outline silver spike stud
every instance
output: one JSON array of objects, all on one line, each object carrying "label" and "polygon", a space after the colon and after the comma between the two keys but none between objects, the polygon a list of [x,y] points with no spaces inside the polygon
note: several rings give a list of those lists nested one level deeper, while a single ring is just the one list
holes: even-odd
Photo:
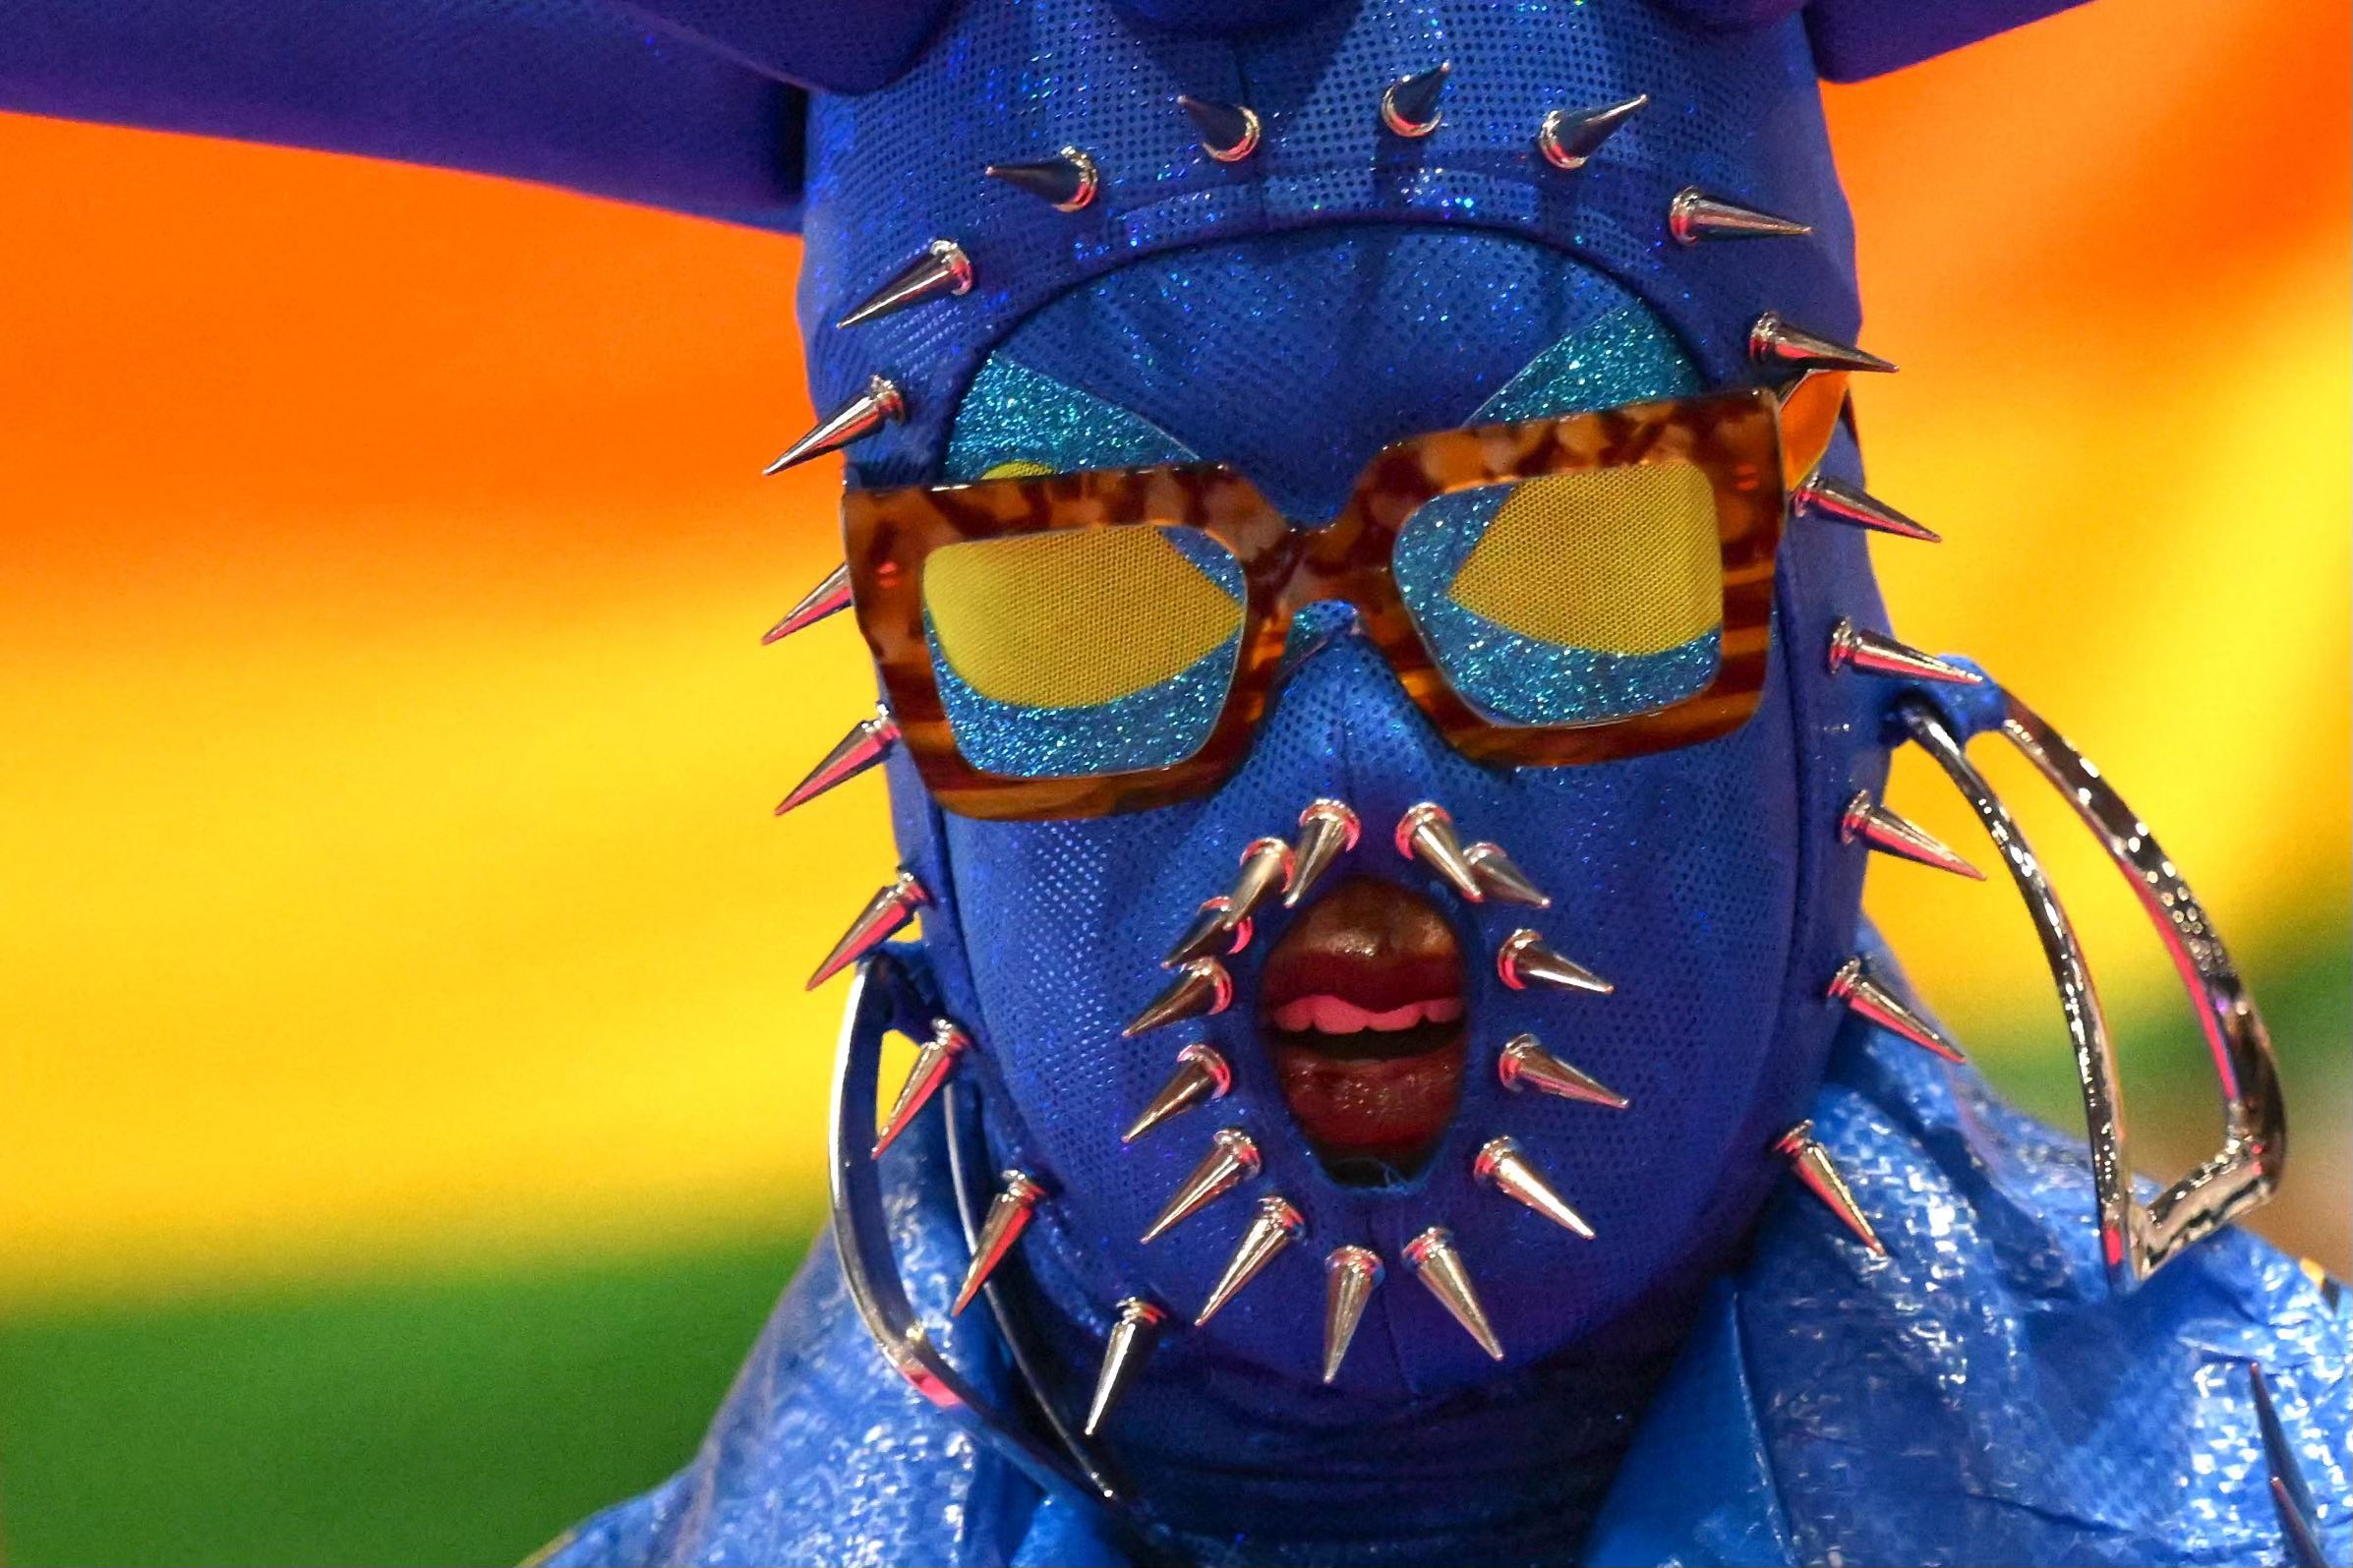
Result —
[{"label": "silver spike stud", "polygon": [[1610,996],[1615,990],[1614,984],[1554,951],[1533,929],[1522,928],[1508,936],[1498,951],[1497,965],[1499,977],[1514,991],[1535,987]]},{"label": "silver spike stud", "polygon": [[1119,1302],[1082,1430],[1084,1435],[1094,1438],[1153,1347],[1168,1314],[1154,1303],[1140,1297],[1130,1297]]},{"label": "silver spike stud", "polygon": [[1649,96],[1646,92],[1600,108],[1551,111],[1542,123],[1535,139],[1539,149],[1549,164],[1563,171],[1581,170],[1604,144],[1634,114],[1648,104]]},{"label": "silver spike stud", "polygon": [[1141,1244],[1150,1243],[1260,1172],[1263,1160],[1253,1140],[1241,1130],[1228,1128],[1215,1132],[1209,1151],[1183,1182],[1140,1239]]},{"label": "silver spike stud", "polygon": [[1122,1031],[1123,1038],[1131,1038],[1170,1022],[1222,1013],[1231,1004],[1234,988],[1229,974],[1214,958],[1198,958],[1180,964],[1171,983]]},{"label": "silver spike stud", "polygon": [[1490,1323],[1448,1230],[1435,1225],[1410,1241],[1402,1250],[1407,1266],[1439,1302],[1493,1360],[1501,1361],[1504,1353]]},{"label": "silver spike stud", "polygon": [[1253,1219],[1194,1321],[1197,1327],[1205,1324],[1219,1311],[1278,1254],[1306,1232],[1305,1220],[1297,1208],[1281,1196],[1271,1195],[1260,1199]]},{"label": "silver spike stud", "polygon": [[1594,1239],[1593,1228],[1565,1201],[1529,1161],[1514,1138],[1499,1135],[1482,1146],[1475,1157],[1473,1171],[1477,1181],[1511,1198],[1556,1225],[1585,1239]]},{"label": "silver spike stud", "polygon": [[2278,1417],[2266,1374],[2259,1363],[2249,1362],[2248,1370],[2274,1509],[2289,1547],[2288,1560],[2297,1568],[2326,1568],[2329,1561],[2321,1541],[2318,1510],[2295,1451]]},{"label": "silver spike stud", "polygon": [[1100,172],[1092,156],[1074,146],[1065,146],[1052,158],[1034,161],[988,165],[983,173],[1049,203],[1057,211],[1076,212],[1091,203],[1100,190]]},{"label": "silver spike stud", "polygon": [[1910,646],[1884,634],[1856,626],[1851,619],[1841,616],[1830,633],[1827,656],[1830,669],[1835,673],[1849,669],[1867,675],[1941,684],[1982,685],[1983,675]]},{"label": "silver spike stud", "polygon": [[793,443],[763,470],[765,476],[772,476],[828,453],[835,452],[906,417],[906,401],[895,383],[883,376],[873,375],[865,390],[824,418],[819,424]]},{"label": "silver spike stud", "polygon": [[1346,1244],[1334,1249],[1325,1259],[1326,1291],[1322,1370],[1322,1381],[1327,1385],[1335,1381],[1373,1292],[1383,1278],[1384,1269],[1378,1255],[1369,1249]]},{"label": "silver spike stud", "polygon": [[969,293],[974,280],[974,270],[969,257],[954,240],[933,240],[921,255],[902,268],[836,322],[837,328],[851,328],[935,298],[957,297]]},{"label": "silver spike stud", "polygon": [[805,988],[812,990],[873,950],[912,921],[916,910],[930,902],[930,896],[913,873],[903,870],[893,882],[876,893],[811,975]]},{"label": "silver spike stud", "polygon": [[959,1059],[971,1043],[969,1036],[951,1020],[935,1019],[932,1033],[921,1046],[872,1146],[871,1155],[877,1158],[900,1136],[948,1080]]},{"label": "silver spike stud", "polygon": [[1799,487],[1793,497],[1798,515],[1929,544],[1941,543],[1941,536],[1861,490],[1818,474]]},{"label": "silver spike stud", "polygon": [[1232,905],[1230,919],[1247,922],[1267,897],[1288,889],[1294,875],[1295,859],[1291,846],[1280,838],[1265,837],[1253,842],[1243,849],[1237,881],[1228,895]]},{"label": "silver spike stud", "polygon": [[1552,900],[1534,885],[1501,847],[1490,842],[1478,842],[1466,847],[1462,854],[1485,891],[1492,897],[1500,900],[1534,908],[1551,908]]},{"label": "silver spike stud", "polygon": [[1505,1044],[1498,1059],[1498,1078],[1504,1088],[1515,1091],[1528,1090],[1559,1098],[1620,1110],[1628,1108],[1628,1099],[1546,1050],[1534,1034],[1522,1033]]},{"label": "silver spike stud", "polygon": [[1310,803],[1301,813],[1290,885],[1282,900],[1285,907],[1295,907],[1340,855],[1355,847],[1362,827],[1355,812],[1342,801],[1324,796]]},{"label": "silver spike stud", "polygon": [[1228,956],[1243,951],[1251,940],[1253,925],[1249,918],[1233,919],[1234,900],[1221,894],[1204,900],[1184,932],[1161,960],[1161,968],[1172,968],[1197,958]]},{"label": "silver spike stud", "polygon": [[981,1225],[972,1257],[950,1311],[957,1316],[970,1305],[1027,1229],[1038,1201],[1046,1194],[1044,1189],[1035,1179],[1016,1168],[1002,1173],[1002,1188],[992,1200]]},{"label": "silver spike stud", "polygon": [[1688,246],[1705,240],[1728,239],[1798,237],[1812,233],[1809,224],[1712,197],[1696,188],[1684,188],[1671,200],[1668,218],[1669,231],[1677,241]]},{"label": "silver spike stud", "polygon": [[1435,802],[1423,801],[1409,808],[1398,822],[1393,842],[1401,857],[1420,861],[1435,872],[1468,902],[1483,902],[1487,892],[1465,855],[1448,813]]},{"label": "silver spike stud", "polygon": [[1867,791],[1858,791],[1849,802],[1841,818],[1839,832],[1842,842],[1864,844],[1867,848],[1897,858],[1983,882],[1984,873],[1933,836],[1872,798]]},{"label": "silver spike stud", "polygon": [[1246,106],[1222,104],[1180,94],[1176,100],[1198,129],[1202,146],[1210,158],[1221,163],[1236,163],[1248,157],[1260,147],[1263,135],[1263,123],[1256,111]]},{"label": "silver spike stud", "polygon": [[1900,369],[1896,364],[1854,346],[1815,334],[1769,311],[1759,316],[1751,325],[1748,342],[1749,358],[1763,367],[1786,372],[1844,371],[1853,373],[1892,374]]},{"label": "silver spike stud", "polygon": [[837,566],[761,637],[762,646],[775,643],[849,608],[853,598],[848,566],[844,563]]},{"label": "silver spike stud", "polygon": [[886,707],[878,704],[874,717],[862,721],[853,727],[774,809],[779,817],[880,764],[900,738],[900,727]]},{"label": "silver spike stud", "polygon": [[1383,90],[1380,105],[1380,121],[1392,134],[1409,140],[1426,137],[1436,130],[1443,119],[1437,106],[1450,75],[1450,62],[1443,62],[1430,70],[1396,80]]},{"label": "silver spike stud", "polygon": [[1120,1138],[1123,1144],[1131,1143],[1192,1108],[1223,1098],[1232,1085],[1231,1069],[1219,1053],[1206,1043],[1195,1042],[1177,1052],[1177,1068]]},{"label": "silver spike stud", "polygon": [[1860,958],[1850,958],[1825,988],[1827,997],[1867,1021],[1956,1064],[1967,1061],[1964,1053],[1890,990],[1870,978]]},{"label": "silver spike stud", "polygon": [[1826,1150],[1813,1136],[1811,1119],[1799,1123],[1777,1141],[1774,1149],[1790,1162],[1793,1172],[1803,1187],[1825,1205],[1876,1255],[1886,1255],[1886,1249],[1857,1205],[1853,1192]]}]

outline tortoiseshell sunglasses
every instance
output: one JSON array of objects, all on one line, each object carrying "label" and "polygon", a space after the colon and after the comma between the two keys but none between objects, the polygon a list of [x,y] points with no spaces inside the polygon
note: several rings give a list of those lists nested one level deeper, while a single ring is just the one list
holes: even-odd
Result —
[{"label": "tortoiseshell sunglasses", "polygon": [[1754,388],[1424,435],[1378,453],[1329,526],[1295,528],[1237,471],[1208,463],[1045,475],[1016,464],[974,484],[850,492],[844,512],[854,607],[906,746],[929,789],[948,810],[989,820],[1086,817],[1153,807],[1211,791],[1239,765],[1271,697],[1293,616],[1319,601],[1347,603],[1418,710],[1466,758],[1498,765],[1592,764],[1682,746],[1725,734],[1750,717],[1762,691],[1784,495],[1821,461],[1845,398],[1844,377],[1812,375],[1782,393]]}]

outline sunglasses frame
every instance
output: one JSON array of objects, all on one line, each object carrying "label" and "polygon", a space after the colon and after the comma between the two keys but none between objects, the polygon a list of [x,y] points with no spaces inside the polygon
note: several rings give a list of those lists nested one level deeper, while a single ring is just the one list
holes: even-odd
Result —
[{"label": "sunglasses frame", "polygon": [[[1709,740],[1735,729],[1754,712],[1763,688],[1785,494],[1819,462],[1844,399],[1844,377],[1809,377],[1787,397],[1755,387],[1542,419],[1431,433],[1390,445],[1372,458],[1336,519],[1321,529],[1296,528],[1239,472],[1220,464],[1185,464],[847,493],[843,515],[855,612],[910,757],[941,806],[969,818],[1032,820],[1089,817],[1155,807],[1211,792],[1240,765],[1270,702],[1292,617],[1309,603],[1347,602],[1416,707],[1457,752],[1484,765],[1577,765],[1619,760]],[[1396,538],[1417,510],[1444,494],[1566,473],[1669,462],[1691,463],[1707,478],[1714,496],[1723,587],[1722,653],[1710,685],[1659,710],[1572,726],[1517,726],[1488,720],[1450,686],[1392,580]],[[983,772],[958,751],[933,668],[920,587],[929,553],[952,544],[1092,527],[1194,527],[1215,540],[1238,563],[1245,581],[1241,641],[1224,702],[1204,743],[1185,760],[1150,768],[1072,778],[1028,778]]]}]

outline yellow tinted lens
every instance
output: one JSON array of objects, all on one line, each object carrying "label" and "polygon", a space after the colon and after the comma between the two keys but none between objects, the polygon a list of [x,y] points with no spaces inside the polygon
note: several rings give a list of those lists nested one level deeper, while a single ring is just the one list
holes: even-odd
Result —
[{"label": "yellow tinted lens", "polygon": [[1512,632],[1555,647],[1622,655],[1654,654],[1680,647],[1720,626],[1722,619],[1720,550],[1712,488],[1701,470],[1685,462],[1553,474],[1520,483],[1500,505],[1446,591],[1453,603]]},{"label": "yellow tinted lens", "polygon": [[957,544],[933,552],[923,566],[922,598],[938,656],[963,683],[990,701],[1029,708],[1066,708],[1099,705],[1150,689],[1183,673],[1233,637],[1242,623],[1241,570],[1220,545],[1196,531],[1150,526],[1072,529]]}]

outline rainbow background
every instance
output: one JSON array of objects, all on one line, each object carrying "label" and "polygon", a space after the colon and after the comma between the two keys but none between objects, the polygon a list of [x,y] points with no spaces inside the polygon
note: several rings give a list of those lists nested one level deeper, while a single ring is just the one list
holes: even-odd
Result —
[{"label": "rainbow background", "polygon": [[[850,788],[778,824],[768,805],[864,709],[868,671],[841,621],[762,652],[755,635],[834,559],[833,471],[752,478],[808,418],[792,319],[794,242],[491,180],[201,141],[0,117],[6,375],[0,377],[0,638],[9,754],[0,772],[0,1528],[15,1561],[501,1562],[682,1461],[820,1213],[820,1122],[838,994],[802,995],[799,977],[891,863],[879,788]],[[2297,1137],[2289,1189],[2259,1228],[2342,1271],[2347,1260],[2348,1103],[2348,18],[2341,0],[2100,4],[1889,81],[1832,91],[1833,122],[1857,212],[1872,344],[1908,370],[1859,393],[1877,491],[1948,533],[1945,547],[1880,550],[1898,626],[1912,641],[1981,657],[2106,767],[2191,873],[2265,1003],[2284,1060]],[[1931,998],[2016,1095],[2077,1125],[2054,1005],[2010,894],[1883,865],[1870,899]],[[2140,1162],[2171,1174],[2211,1144],[2217,1121],[2201,1047],[2123,884],[2021,766],[1999,769],[2085,927],[2122,1032]],[[1918,758],[1901,769],[1893,801],[1965,846],[1974,831]]]}]

